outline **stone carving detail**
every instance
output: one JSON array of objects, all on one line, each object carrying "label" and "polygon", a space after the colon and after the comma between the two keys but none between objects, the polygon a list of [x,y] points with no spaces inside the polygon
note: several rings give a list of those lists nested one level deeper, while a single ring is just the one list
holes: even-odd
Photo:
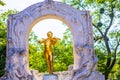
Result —
[{"label": "stone carving detail", "polygon": [[28,61],[25,61],[28,59],[25,59],[27,54],[26,55],[26,51],[23,49],[18,49],[12,48],[14,49],[9,49],[9,53],[8,51],[9,55],[7,55],[7,59],[6,72],[4,76],[4,78],[3,76],[0,80],[33,80],[33,79],[32,75],[28,74],[27,69],[25,69],[26,67],[26,65]]},{"label": "stone carving detail", "polygon": [[80,64],[79,62],[80,66],[79,64],[79,69],[73,70],[73,80],[83,80],[87,78],[87,76],[88,78],[92,71],[94,71],[96,69],[97,59],[93,53],[93,48],[90,47],[85,45],[86,46],[79,46],[75,48],[75,50],[78,57],[79,55],[80,59]]},{"label": "stone carving detail", "polygon": [[94,53],[93,44],[93,36],[91,22],[91,18],[88,11],[80,11],[71,7],[71,6],[64,4],[60,2],[56,2],[51,0],[45,0],[44,2],[38,3],[31,6],[27,8],[18,14],[10,15],[7,24],[8,28],[7,38],[7,49],[6,58],[6,72],[5,74],[0,80],[35,80],[33,79],[39,80],[39,78],[36,78],[32,71],[29,70],[29,61],[28,56],[29,58],[28,45],[28,39],[31,28],[39,21],[43,19],[52,18],[58,19],[66,23],[71,30],[73,39],[73,46],[74,50],[73,52],[74,58],[74,62],[73,69],[71,70],[69,76],[71,76],[68,80],[71,78],[73,79],[71,80],[104,80],[104,78],[100,72],[96,71],[97,61],[97,59]]}]

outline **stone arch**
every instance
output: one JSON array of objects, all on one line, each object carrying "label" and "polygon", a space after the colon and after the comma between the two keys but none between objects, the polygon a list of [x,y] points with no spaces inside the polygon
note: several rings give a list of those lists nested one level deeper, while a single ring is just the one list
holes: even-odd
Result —
[{"label": "stone arch", "polygon": [[[32,74],[29,69],[29,62],[28,58],[29,54],[28,49],[28,35],[30,32],[30,31],[34,24],[36,24],[38,21],[49,18],[53,18],[58,19],[64,22],[68,25],[71,30],[73,39],[73,45],[74,51],[73,55],[74,55],[73,76],[73,80],[77,80],[78,78],[82,79],[86,79],[90,76],[92,71],[95,70],[95,66],[97,61],[97,59],[94,54],[93,47],[93,36],[91,22],[91,18],[89,14],[89,11],[80,11],[70,6],[60,2],[50,1],[45,0],[44,2],[41,2],[28,7],[24,10],[17,14],[14,14],[10,15],[7,23],[8,28],[7,29],[7,42],[6,69],[6,80],[17,80],[22,79],[26,80],[34,78],[32,75]],[[94,78],[90,79],[92,80]],[[82,72],[81,70],[82,68]]]},{"label": "stone arch", "polygon": [[[35,25],[39,22],[46,19],[55,19],[60,21],[66,24],[68,27],[68,28],[72,29],[68,26],[70,26],[67,21],[60,17],[55,15],[47,14],[49,15],[44,15],[39,18],[31,23],[30,25],[27,33],[27,34],[29,38],[29,34],[31,30],[34,26]],[[28,39],[28,38],[27,37],[27,39]]]}]

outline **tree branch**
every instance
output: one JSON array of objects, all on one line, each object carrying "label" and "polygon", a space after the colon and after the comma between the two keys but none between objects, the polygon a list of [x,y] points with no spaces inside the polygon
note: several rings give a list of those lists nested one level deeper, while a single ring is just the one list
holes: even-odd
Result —
[{"label": "tree branch", "polygon": [[114,58],[109,68],[110,71],[113,67],[116,61],[116,58],[117,50],[120,45],[120,39],[119,39],[115,48],[114,57]]},{"label": "tree branch", "polygon": [[106,28],[104,36],[105,35],[106,36],[109,30],[112,25],[114,16],[114,10],[115,6],[112,5],[111,8],[111,14],[109,14],[110,19],[110,23],[108,27],[109,28]]},{"label": "tree branch", "polygon": [[[108,57],[106,65],[107,65],[106,70],[110,71],[110,68],[108,67],[113,67],[115,65],[111,66],[111,57],[110,59],[111,50],[109,46],[109,44],[107,34],[112,25],[114,16],[114,10],[115,6],[114,5],[113,6],[111,2],[111,14],[109,15],[110,19],[110,23],[108,27],[106,29],[104,35],[104,39],[107,50],[108,54]],[[116,60],[115,59],[115,61],[116,61]],[[113,63],[114,65],[114,62]],[[108,73],[109,75],[109,72]]]},{"label": "tree branch", "polygon": [[102,31],[93,23],[91,24],[96,28],[97,28],[100,33],[103,38],[104,36],[104,35]]},{"label": "tree branch", "polygon": [[[105,42],[105,43],[107,50],[108,54],[112,53],[111,52],[109,45],[107,36],[105,36],[101,30],[93,23],[92,23],[95,28],[97,28]],[[110,64],[110,59],[108,58],[109,59],[107,64]]]},{"label": "tree branch", "polygon": [[104,37],[99,36],[95,36],[97,37],[94,37],[95,42],[103,38]]}]

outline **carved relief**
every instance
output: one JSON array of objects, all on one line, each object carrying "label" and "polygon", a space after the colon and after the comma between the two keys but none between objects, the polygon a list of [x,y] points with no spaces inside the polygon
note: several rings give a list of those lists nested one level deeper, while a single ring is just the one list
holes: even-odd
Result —
[{"label": "carved relief", "polygon": [[[42,17],[42,16],[46,17],[46,15],[51,16],[49,17],[56,16],[54,17],[59,17],[64,20],[62,22],[67,21],[72,33],[73,39],[74,51],[73,56],[74,54],[74,62],[73,69],[71,72],[73,73],[72,78],[72,80],[104,80],[104,78],[97,70],[96,72],[97,59],[94,53],[93,44],[93,37],[91,23],[91,19],[89,15],[88,11],[80,11],[75,9],[68,5],[64,4],[60,2],[56,2],[51,0],[45,0],[44,2],[38,3],[31,6],[27,8],[18,14],[10,15],[8,22],[8,26],[7,41],[8,42],[7,49],[6,68],[6,73],[3,78],[0,78],[0,80],[32,80],[35,78],[30,71],[28,66],[29,64],[28,55],[29,57],[28,51],[28,47],[27,49],[28,44],[27,40],[29,32],[30,28],[31,30],[31,26],[35,20],[37,24],[36,18],[37,19]],[[100,77],[99,78],[99,79],[95,77],[96,76]]]},{"label": "carved relief", "polygon": [[92,71],[94,71],[96,69],[97,61],[97,59],[93,53],[93,51],[91,47],[84,45],[86,46],[79,46],[75,49],[76,53],[77,54],[79,54],[77,55],[81,57],[80,65],[78,66],[80,66],[79,69],[75,70],[73,70],[73,80],[83,80],[87,78],[87,76],[88,78]]}]

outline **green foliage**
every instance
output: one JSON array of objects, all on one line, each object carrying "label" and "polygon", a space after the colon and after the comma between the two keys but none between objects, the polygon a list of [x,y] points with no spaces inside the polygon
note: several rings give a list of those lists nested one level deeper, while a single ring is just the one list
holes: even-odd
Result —
[{"label": "green foliage", "polygon": [[73,64],[73,53],[72,40],[71,42],[72,36],[71,38],[71,33],[68,28],[64,33],[63,39],[58,42],[58,44],[55,44],[57,45],[53,48],[54,50],[55,55],[54,70],[57,71],[63,71],[67,70],[69,65]]},{"label": "green foliage", "polygon": [[0,0],[0,5],[4,6],[6,4],[4,2]]},{"label": "green foliage", "polygon": [[[47,69],[47,65],[45,61],[45,59],[43,53],[44,52],[33,52],[35,53],[30,53],[29,60],[30,58],[30,63],[29,61],[30,67],[31,69],[38,70],[40,72],[45,72]],[[36,48],[37,47],[33,46],[32,49]],[[30,47],[31,49],[31,46]]]},{"label": "green foliage", "polygon": [[29,58],[30,62],[29,60],[30,67],[31,69],[38,70],[40,72],[45,72],[47,69],[47,67],[45,59],[43,53],[43,45],[38,44],[38,37],[34,34],[36,33],[32,32],[30,33],[29,42],[29,55],[30,53]]},{"label": "green foliage", "polygon": [[107,56],[105,56],[105,53],[99,49],[99,47],[98,47],[96,48],[95,49],[95,53],[100,53],[96,55],[98,56],[97,57],[101,60],[98,60],[98,66],[97,64],[98,68],[97,66],[98,70],[100,70],[102,72],[104,72],[104,69],[106,65],[105,64],[106,62],[105,61]]}]

